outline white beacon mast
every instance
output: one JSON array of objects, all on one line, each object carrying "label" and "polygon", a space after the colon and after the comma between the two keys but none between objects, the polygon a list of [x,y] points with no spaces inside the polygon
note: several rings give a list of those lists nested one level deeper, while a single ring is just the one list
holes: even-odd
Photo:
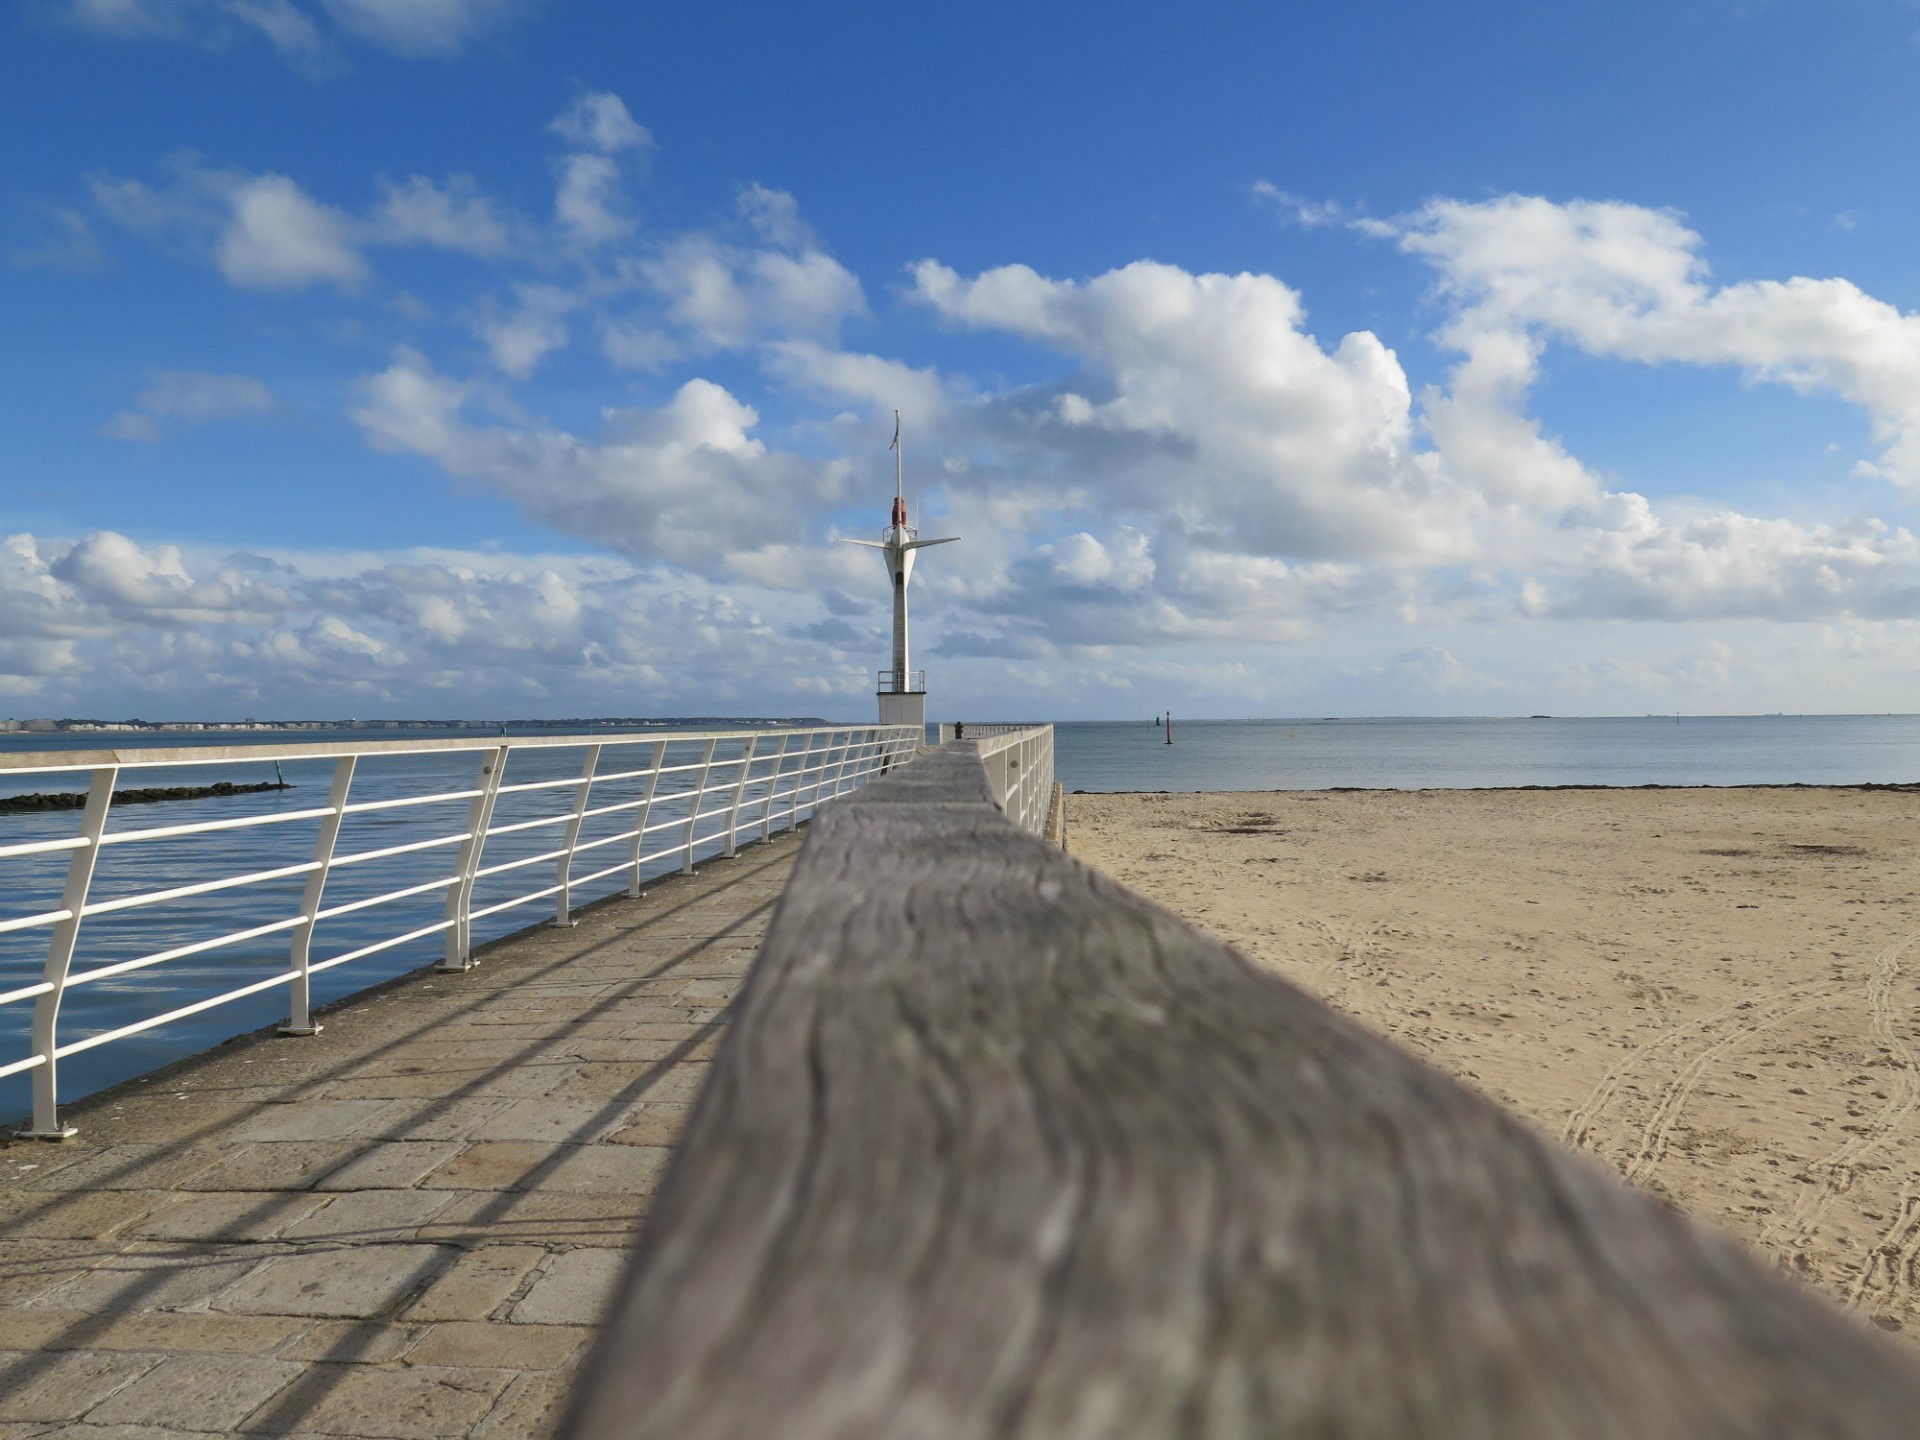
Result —
[{"label": "white beacon mast", "polygon": [[896,426],[891,448],[896,453],[896,493],[889,527],[882,531],[879,541],[850,539],[845,542],[880,550],[892,583],[893,605],[892,669],[880,672],[878,694],[880,724],[886,725],[908,725],[924,727],[926,706],[925,674],[910,669],[907,591],[916,550],[952,542],[962,537],[920,540],[916,529],[908,524],[904,490],[900,411],[895,411]]}]

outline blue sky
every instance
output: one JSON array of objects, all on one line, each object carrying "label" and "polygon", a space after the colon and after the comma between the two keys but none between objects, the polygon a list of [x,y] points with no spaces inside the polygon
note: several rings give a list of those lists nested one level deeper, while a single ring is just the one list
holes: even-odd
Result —
[{"label": "blue sky", "polygon": [[885,523],[895,407],[925,530],[965,536],[915,571],[915,662],[931,671],[936,714],[1054,716],[1717,712],[1914,709],[1920,471],[1919,6],[1900,0],[1331,7],[1086,5],[621,7],[518,0],[10,0],[0,12],[0,422],[0,714],[279,716],[776,712],[865,717],[887,648],[881,567],[835,540]]}]

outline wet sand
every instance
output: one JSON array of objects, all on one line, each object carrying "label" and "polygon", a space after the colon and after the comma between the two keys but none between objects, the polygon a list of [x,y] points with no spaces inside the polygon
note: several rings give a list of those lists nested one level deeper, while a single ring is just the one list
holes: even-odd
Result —
[{"label": "wet sand", "polygon": [[1876,1324],[1920,1341],[1920,912],[1914,893],[1920,793],[1792,786],[1788,788],[1071,795],[1072,853],[1192,921],[1692,1214],[1731,1232]]}]

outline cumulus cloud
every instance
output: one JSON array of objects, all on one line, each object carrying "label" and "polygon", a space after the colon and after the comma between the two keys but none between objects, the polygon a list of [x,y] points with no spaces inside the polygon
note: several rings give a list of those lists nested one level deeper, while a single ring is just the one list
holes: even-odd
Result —
[{"label": "cumulus cloud", "polygon": [[449,58],[531,9],[525,0],[110,0],[51,0],[50,12],[76,28],[115,40],[182,43],[219,51],[263,40],[284,60],[305,72],[323,74],[337,68],[340,49],[359,44],[401,57]]},{"label": "cumulus cloud", "polygon": [[1055,454],[1045,469],[1066,467],[1122,515],[1162,510],[1226,548],[1291,555],[1445,559],[1468,551],[1474,497],[1450,492],[1445,476],[1416,448],[1408,382],[1394,353],[1368,331],[1350,333],[1329,351],[1305,330],[1298,292],[1267,275],[1197,275],[1166,264],[1139,262],[1083,282],[1048,279],[1023,266],[1001,267],[967,279],[933,260],[912,267],[916,295],[948,323],[1021,335],[1071,357],[1073,369],[1051,387],[1006,397],[994,407],[1010,439]]},{"label": "cumulus cloud", "polygon": [[619,96],[610,92],[584,91],[550,124],[549,129],[579,148],[556,161],[557,181],[554,210],[556,223],[577,244],[589,248],[604,246],[629,234],[637,224],[623,198],[623,155],[630,162],[653,149],[653,136],[633,119]]},{"label": "cumulus cloud", "polygon": [[521,284],[514,287],[511,306],[489,305],[474,325],[477,332],[486,343],[497,368],[514,379],[527,379],[547,355],[566,346],[569,336],[564,318],[580,304],[578,296],[553,285]]},{"label": "cumulus cloud", "polygon": [[147,385],[135,395],[138,409],[121,412],[101,427],[101,434],[114,438],[148,441],[160,439],[163,418],[186,424],[198,424],[213,420],[261,414],[274,408],[272,394],[262,380],[249,375],[165,370],[150,372]]},{"label": "cumulus cloud", "polygon": [[379,201],[358,212],[313,198],[293,177],[271,172],[257,174],[207,165],[196,155],[181,152],[162,164],[160,184],[98,172],[86,178],[97,210],[119,226],[215,266],[231,285],[246,289],[301,290],[326,283],[347,291],[359,287],[371,273],[365,252],[374,247],[432,247],[492,259],[505,259],[522,246],[524,223],[486,196],[470,176],[454,175],[441,182],[416,174],[399,183],[378,179]]},{"label": "cumulus cloud", "polygon": [[383,177],[378,181],[382,199],[365,224],[370,238],[389,245],[421,245],[490,258],[502,257],[516,248],[515,224],[468,174],[451,175],[443,184],[416,173],[399,184]]},{"label": "cumulus cloud", "polygon": [[739,349],[765,337],[785,335],[831,341],[844,321],[867,312],[860,280],[823,251],[733,247],[710,235],[694,234],[676,238],[639,266],[646,283],[666,302],[667,317],[703,349]]},{"label": "cumulus cloud", "polygon": [[601,91],[584,91],[550,125],[550,129],[572,143],[605,154],[613,154],[628,150],[649,150],[655,145],[651,133],[633,119],[624,102],[617,94]]},{"label": "cumulus cloud", "polygon": [[855,664],[843,651],[871,649],[872,637],[820,613],[816,636],[800,602],[782,597],[782,629],[763,618],[764,591],[717,586],[686,574],[662,575],[605,557],[414,550],[390,554],[281,551],[272,556],[225,557],[103,533],[72,542],[17,535],[0,539],[0,693],[27,698],[33,712],[102,713],[92,697],[106,689],[147,713],[203,715],[249,711],[298,715],[454,713],[566,714],[738,709],[741,713],[851,706],[871,691],[863,653]]},{"label": "cumulus cloud", "polygon": [[1673,213],[1618,202],[1555,201],[1512,194],[1489,202],[1435,201],[1402,224],[1401,247],[1432,264],[1454,312],[1439,337],[1467,357],[1452,389],[1475,392],[1481,411],[1509,410],[1534,376],[1541,338],[1565,340],[1592,354],[1640,362],[1739,367],[1753,381],[1836,395],[1866,411],[1882,451],[1872,470],[1920,495],[1920,317],[1872,297],[1847,280],[1803,278],[1712,284],[1701,237]]},{"label": "cumulus cloud", "polygon": [[589,441],[552,426],[475,423],[466,414],[471,387],[437,372],[418,353],[402,352],[388,369],[367,379],[353,417],[376,448],[428,458],[457,479],[479,484],[517,503],[535,522],[587,537],[633,557],[666,559],[697,573],[715,574],[725,553],[789,538],[809,509],[840,498],[846,468],[771,449],[753,434],[759,414],[724,388],[704,379],[687,380],[664,407],[605,410],[601,438]]}]

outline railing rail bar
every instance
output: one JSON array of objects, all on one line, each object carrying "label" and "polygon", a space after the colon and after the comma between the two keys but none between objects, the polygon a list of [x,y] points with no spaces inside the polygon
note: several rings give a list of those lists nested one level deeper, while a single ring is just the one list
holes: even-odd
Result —
[{"label": "railing rail bar", "polygon": [[315,924],[325,920],[375,907],[379,905],[445,888],[458,883],[459,877],[455,875],[443,877],[382,894],[322,909],[315,914]]},{"label": "railing rail bar", "polygon": [[66,983],[69,990],[80,985],[151,967],[163,963],[288,930],[305,922],[305,915],[296,915],[261,925],[140,957],[96,966],[70,973]]},{"label": "railing rail bar", "polygon": [[317,862],[307,861],[291,865],[164,890],[141,893],[88,904],[82,912],[87,917],[120,912],[240,887],[308,874],[318,868]]},{"label": "railing rail bar", "polygon": [[135,1034],[139,1034],[275,987],[295,978],[296,972],[289,969],[283,972],[240,988],[198,1001],[158,1016],[148,1017],[117,1029],[89,1036],[57,1048],[53,1055],[57,1061]]},{"label": "railing rail bar", "polygon": [[105,847],[206,833],[259,827],[324,817],[334,813],[330,808],[321,807],[294,811],[265,813],[159,827],[152,827],[107,832],[101,837],[100,844]]}]

